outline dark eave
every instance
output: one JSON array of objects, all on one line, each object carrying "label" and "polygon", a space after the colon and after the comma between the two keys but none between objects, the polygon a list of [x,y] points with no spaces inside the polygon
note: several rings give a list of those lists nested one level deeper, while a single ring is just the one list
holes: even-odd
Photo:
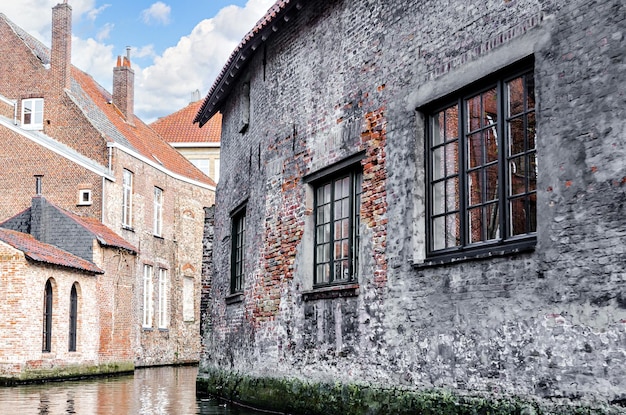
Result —
[{"label": "dark eave", "polygon": [[201,127],[210,120],[213,115],[219,111],[223,103],[229,95],[236,80],[259,47],[274,33],[281,29],[304,5],[304,0],[278,0],[245,36],[231,55],[215,81],[193,121]]}]

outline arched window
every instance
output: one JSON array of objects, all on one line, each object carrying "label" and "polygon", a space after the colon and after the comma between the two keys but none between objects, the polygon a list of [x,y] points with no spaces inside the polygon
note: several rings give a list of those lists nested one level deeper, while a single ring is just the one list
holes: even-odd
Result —
[{"label": "arched window", "polygon": [[53,292],[52,285],[49,279],[45,286],[44,304],[43,325],[43,333],[42,352],[51,352],[51,340],[52,318]]},{"label": "arched window", "polygon": [[78,297],[77,293],[76,284],[74,284],[71,289],[70,297],[69,320],[69,330],[68,351],[72,352],[76,351],[77,341],[77,324],[78,302]]}]

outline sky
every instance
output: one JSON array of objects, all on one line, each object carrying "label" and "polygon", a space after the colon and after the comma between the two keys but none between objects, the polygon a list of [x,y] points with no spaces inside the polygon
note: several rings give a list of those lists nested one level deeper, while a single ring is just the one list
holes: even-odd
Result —
[{"label": "sky", "polygon": [[[126,47],[130,46],[131,63],[135,74],[135,114],[148,124],[161,117],[168,115],[188,105],[195,90],[200,91],[200,99],[204,98],[230,55],[243,37],[266,12],[276,0],[66,0],[72,6],[72,63],[90,75],[108,91],[112,91],[112,75],[117,56],[126,54]],[[64,0],[0,0],[0,12],[5,14],[9,19],[45,44],[50,47],[51,8]]]}]

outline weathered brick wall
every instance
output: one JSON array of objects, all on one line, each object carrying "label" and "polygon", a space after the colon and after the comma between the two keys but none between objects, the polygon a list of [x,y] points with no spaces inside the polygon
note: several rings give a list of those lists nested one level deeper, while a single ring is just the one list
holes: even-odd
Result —
[{"label": "weathered brick wall", "polygon": [[[117,149],[113,156],[116,181],[108,184],[105,211],[109,213],[104,222],[140,250],[134,271],[133,290],[134,329],[138,338],[134,344],[138,366],[181,362],[198,361],[200,348],[199,330],[202,257],[203,253],[204,208],[213,204],[213,196],[210,191],[176,179],[148,165]],[[151,265],[153,269],[153,300],[154,308],[152,329],[142,329],[143,303],[143,264]],[[122,228],[121,210],[123,193],[122,186],[122,175],[124,167],[133,172],[133,217],[132,230]],[[169,322],[166,330],[158,329],[156,308],[158,304],[158,268],[166,268],[168,276],[168,306]],[[183,279],[186,275],[193,277],[196,297],[194,321],[183,321]],[[163,221],[162,238],[153,235],[154,190],[155,185],[163,190]]]},{"label": "weathered brick wall", "polygon": [[[1,126],[0,129],[0,171],[12,173],[0,175],[0,185],[4,197],[0,198],[0,222],[17,214],[31,205],[32,197],[36,195],[35,179],[34,175],[43,175],[42,182],[42,194],[49,202],[83,216],[100,218],[102,202],[102,179],[97,175],[83,168],[61,156],[51,151],[34,144],[20,135]],[[80,189],[91,189],[92,197],[92,205],[78,206]]]},{"label": "weathered brick wall", "polygon": [[[620,2],[506,1],[435,2],[339,1],[309,3],[264,44],[265,51],[254,55],[223,109],[222,169],[215,213],[214,268],[203,364],[260,376],[291,376],[311,379],[420,387],[448,387],[461,391],[507,393],[545,397],[623,399],[626,313],[624,289],[625,237],[624,99],[625,11]],[[535,252],[428,267],[415,265],[424,260],[424,144],[423,115],[415,109],[530,55],[534,55],[538,122],[538,241]],[[301,177],[360,151],[365,151],[359,287],[357,297],[305,301],[302,293],[313,288],[311,192]],[[246,200],[245,287],[243,301],[228,304],[231,242],[230,212]],[[250,84],[250,123],[245,133],[239,133],[245,102],[242,95],[244,81]]]},{"label": "weathered brick wall", "polygon": [[[1,291],[0,312],[3,317],[0,323],[0,328],[3,334],[0,340],[0,374],[4,376],[26,371],[60,368],[71,365],[97,365],[99,360],[98,355],[98,330],[92,329],[98,326],[98,309],[92,305],[96,303],[96,277],[65,269],[27,261],[22,253],[0,242],[0,287]],[[45,285],[49,278],[52,282],[53,292],[52,349],[50,353],[42,353],[42,322]],[[68,352],[69,314],[71,286],[78,282],[78,319],[77,352]]]}]

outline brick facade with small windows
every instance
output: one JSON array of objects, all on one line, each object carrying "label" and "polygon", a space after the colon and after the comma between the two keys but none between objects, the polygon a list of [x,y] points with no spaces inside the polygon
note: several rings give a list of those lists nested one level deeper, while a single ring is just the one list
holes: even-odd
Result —
[{"label": "brick facade with small windows", "polygon": [[[0,163],[1,175],[0,222],[28,208],[35,193],[35,176],[41,177],[41,193],[48,201],[81,217],[97,220],[137,249],[137,256],[113,250],[101,252],[92,260],[106,271],[106,277],[98,279],[98,302],[101,306],[99,350],[102,363],[113,364],[118,359],[139,366],[198,362],[200,347],[199,329],[204,210],[213,204],[215,183],[170,146],[154,131],[134,115],[134,76],[130,55],[120,57],[113,70],[115,80],[111,94],[90,76],[71,64],[71,5],[63,2],[52,9],[52,51],[0,13]],[[150,327],[141,327],[144,308],[142,277],[145,263],[154,267],[154,296],[149,304],[155,317]],[[24,99],[43,98],[43,126],[34,128],[22,120]],[[133,179],[130,201],[130,224],[123,224],[124,191],[122,174],[124,170],[131,171]],[[154,187],[162,189],[162,227],[155,233],[154,226]],[[190,278],[193,301],[187,301],[185,318],[183,318],[183,291],[190,292]],[[164,292],[159,296],[158,269],[164,270]],[[156,319],[158,310],[163,318],[159,325]],[[85,202],[83,197],[88,192],[92,200]]]},{"label": "brick facade with small windows", "polygon": [[[372,388],[414,391],[437,389],[498,399],[513,395],[548,406],[560,403],[619,407],[623,405],[626,308],[624,231],[625,171],[624,72],[626,11],[620,2],[537,0],[450,2],[317,0],[309,3],[278,1],[237,47],[207,96],[195,120],[202,125],[218,110],[223,114],[220,185],[216,201],[212,275],[199,383],[223,395],[277,410],[298,412],[293,406],[247,392],[244,385],[297,385],[285,390],[297,395],[300,385],[325,384]],[[356,279],[329,285],[314,283],[316,258],[327,254],[317,241],[332,232],[318,225],[326,213],[315,207],[316,187],[305,179],[358,156],[363,177],[358,250]],[[445,200],[434,197],[440,179],[429,160],[440,147],[428,146],[438,110],[483,93],[484,123],[473,129],[452,128],[448,142],[456,142],[455,134],[483,136],[477,144],[448,151]],[[230,295],[233,211],[245,202],[244,288],[237,298]],[[526,93],[524,110],[512,110],[515,86],[530,62],[534,83]],[[461,156],[480,148],[485,150],[467,169],[457,167]],[[433,224],[443,216],[452,223],[444,234]],[[326,411],[312,413],[351,413],[339,404]],[[333,397],[347,406],[357,405],[339,392]],[[494,88],[499,96],[492,103],[486,92]],[[448,245],[436,243],[441,236],[448,238]],[[338,258],[340,243],[330,255]]]}]

